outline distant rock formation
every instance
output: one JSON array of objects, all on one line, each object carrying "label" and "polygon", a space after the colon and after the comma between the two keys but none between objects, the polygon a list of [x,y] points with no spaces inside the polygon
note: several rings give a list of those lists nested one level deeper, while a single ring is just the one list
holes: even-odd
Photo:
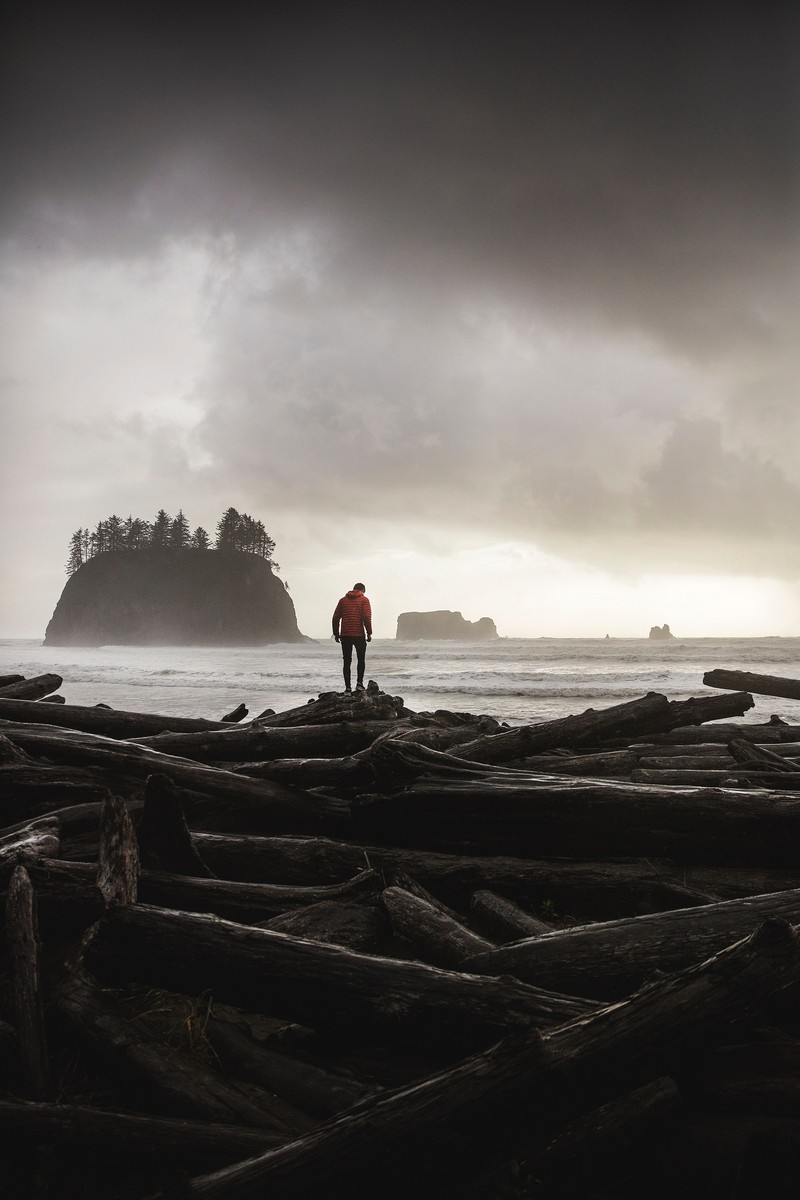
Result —
[{"label": "distant rock formation", "polygon": [[427,612],[411,612],[401,613],[398,618],[396,640],[486,640],[497,639],[498,635],[494,621],[486,616],[474,622],[467,621],[461,613],[447,610],[439,610]]},{"label": "distant rock formation", "polygon": [[649,638],[659,640],[670,639],[674,637],[670,629],[669,625],[665,623],[662,627],[655,626],[651,627],[649,634]]},{"label": "distant rock formation", "polygon": [[298,629],[293,601],[267,561],[253,554],[226,550],[146,549],[105,552],[86,561],[67,581],[45,635],[45,646],[93,646],[105,644],[150,645],[254,645],[307,640]]}]

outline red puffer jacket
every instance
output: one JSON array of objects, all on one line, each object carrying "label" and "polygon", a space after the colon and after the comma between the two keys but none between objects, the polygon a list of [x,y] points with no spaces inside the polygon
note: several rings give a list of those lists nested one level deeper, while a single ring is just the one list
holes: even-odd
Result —
[{"label": "red puffer jacket", "polygon": [[354,637],[372,636],[371,609],[370,601],[363,592],[356,590],[350,590],[339,601],[333,614],[332,625],[334,635]]}]

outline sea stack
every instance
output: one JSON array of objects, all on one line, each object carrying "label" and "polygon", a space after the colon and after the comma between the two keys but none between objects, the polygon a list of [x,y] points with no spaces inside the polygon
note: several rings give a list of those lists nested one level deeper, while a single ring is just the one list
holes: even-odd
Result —
[{"label": "sea stack", "polygon": [[68,579],[45,634],[45,646],[93,646],[105,644],[150,645],[254,645],[307,640],[297,627],[294,605],[282,582],[275,576],[268,561],[256,555],[235,550],[143,549],[106,552],[89,559]]},{"label": "sea stack", "polygon": [[671,639],[674,637],[670,629],[669,625],[665,623],[662,627],[655,626],[651,627],[649,634],[649,638],[658,640]]},{"label": "sea stack", "polygon": [[401,613],[398,618],[396,640],[487,640],[498,639],[498,634],[494,621],[488,617],[484,617],[474,622],[467,621],[459,611],[439,610],[427,612],[411,612]]}]

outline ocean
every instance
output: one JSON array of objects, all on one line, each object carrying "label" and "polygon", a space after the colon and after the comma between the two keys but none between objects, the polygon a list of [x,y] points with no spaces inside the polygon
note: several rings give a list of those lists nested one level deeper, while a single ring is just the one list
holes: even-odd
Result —
[{"label": "ocean", "polygon": [[[628,701],[655,690],[674,700],[716,692],[702,685],[703,672],[717,667],[800,679],[800,637],[799,638],[677,639],[664,642],[646,639],[501,639],[489,642],[405,642],[377,638],[368,646],[367,675],[384,691],[403,697],[407,707],[418,712],[439,709],[490,715],[511,725],[533,723]],[[268,708],[280,711],[306,703],[322,692],[342,689],[340,648],[330,639],[306,644],[232,648],[103,646],[94,648],[44,647],[39,640],[0,639],[0,675],[16,673],[29,677],[52,672],[64,677],[60,693],[69,704],[89,705],[105,703],[116,709],[219,719],[243,702],[253,717]],[[758,696],[745,721],[764,721],[773,713],[800,724],[800,701]]]}]

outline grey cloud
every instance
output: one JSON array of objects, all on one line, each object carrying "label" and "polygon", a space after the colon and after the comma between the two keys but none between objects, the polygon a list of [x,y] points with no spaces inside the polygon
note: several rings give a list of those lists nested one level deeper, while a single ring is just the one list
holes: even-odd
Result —
[{"label": "grey cloud", "polygon": [[[220,490],[227,478],[258,500],[302,513],[353,513],[509,531],[594,559],[612,552],[621,563],[647,558],[655,539],[685,530],[687,558],[729,535],[787,570],[785,514],[796,499],[797,294],[792,282],[797,259],[798,18],[794,6],[709,3],[669,7],[614,5],[409,5],[394,15],[375,5],[231,7],[211,17],[141,9],[20,9],[8,43],[5,219],[12,261],[43,253],[155,260],[183,238],[210,248],[207,285],[209,363],[192,396],[207,412],[194,437],[213,464],[193,470],[185,444],[172,443],[151,463]],[[772,550],[755,546],[771,512]]]}]

